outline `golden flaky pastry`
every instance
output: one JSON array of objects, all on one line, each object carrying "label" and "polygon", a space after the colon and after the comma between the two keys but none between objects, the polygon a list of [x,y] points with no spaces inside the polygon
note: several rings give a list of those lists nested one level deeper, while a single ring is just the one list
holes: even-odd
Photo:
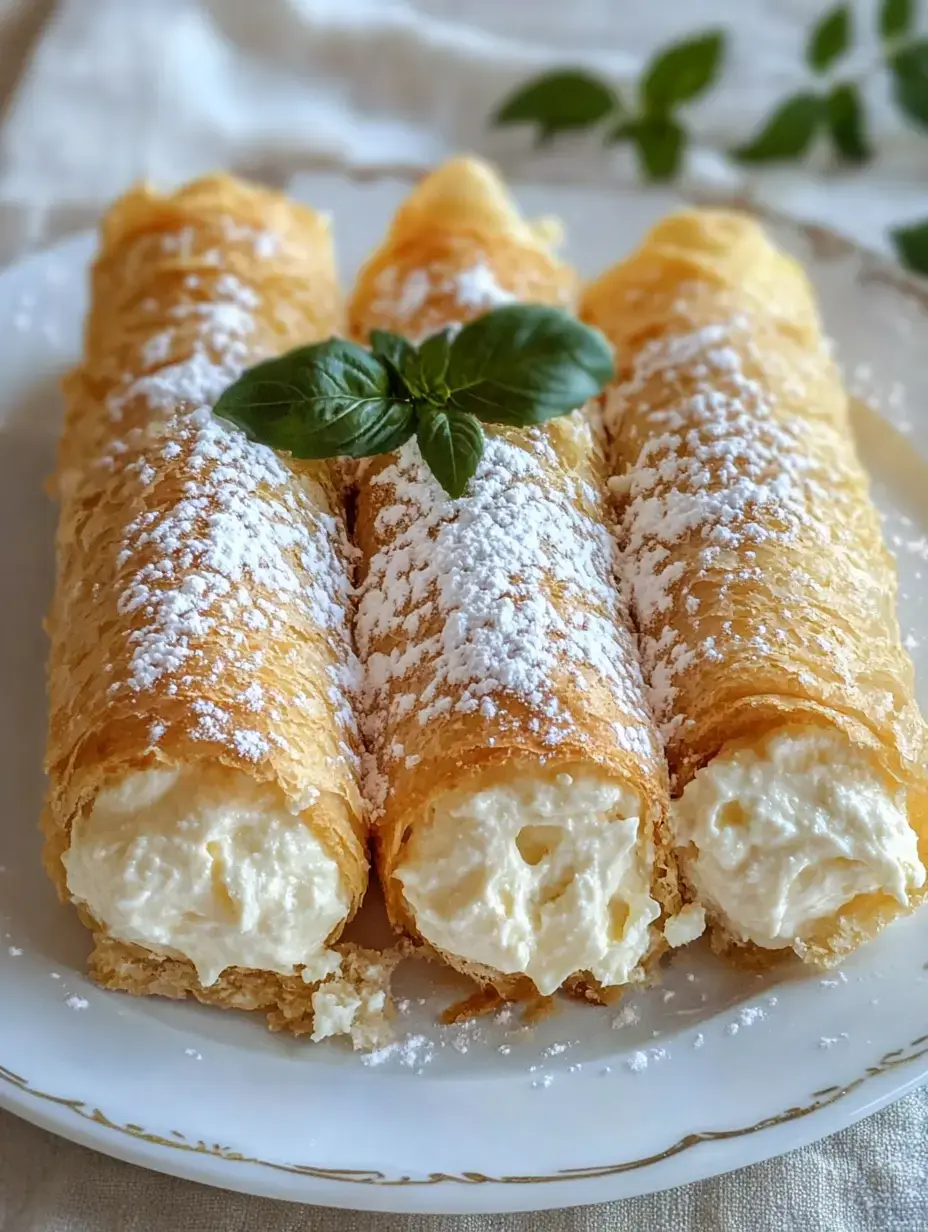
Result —
[{"label": "golden flaky pastry", "polygon": [[[521,909],[506,887],[485,885],[503,824],[501,816],[477,839],[443,814],[453,806],[466,828],[474,800],[491,790],[523,790],[528,821],[535,784],[564,784],[566,809],[582,780],[627,790],[641,819],[632,830],[633,860],[639,863],[654,917],[677,904],[676,880],[663,842],[668,783],[659,743],[644,697],[639,662],[613,580],[614,549],[604,510],[602,461],[583,411],[522,432],[488,427],[486,452],[468,494],[452,502],[424,466],[415,441],[364,468],[359,484],[356,537],[362,556],[357,638],[368,676],[365,718],[372,757],[367,791],[376,811],[376,854],[391,920],[398,929],[429,941],[450,964],[511,997],[535,995],[537,986],[511,952],[508,966],[481,961],[477,937],[485,909],[504,932]],[[552,228],[525,223],[491,170],[462,158],[445,165],[423,181],[400,209],[385,241],[362,271],[349,304],[349,331],[361,341],[375,328],[397,332],[415,340],[514,300],[570,306],[577,290],[577,276],[551,250]],[[561,873],[522,904],[535,926],[556,928],[581,879],[566,855],[570,841],[543,827],[502,850],[500,856],[546,870],[562,857]],[[430,924],[409,899],[410,867],[437,858],[440,833],[452,844],[441,857],[448,869],[447,920],[443,891],[428,889],[430,869],[419,869],[423,895],[431,896]],[[596,999],[602,980],[568,966],[561,984]],[[627,895],[613,899],[610,945],[621,943],[629,909]],[[657,927],[640,921],[639,957],[653,957],[661,943]],[[581,911],[577,934],[590,927]]]},{"label": "golden flaky pastry", "polygon": [[[233,803],[244,790],[278,801],[282,813],[299,817],[337,867],[345,908],[328,938],[333,941],[361,901],[367,882],[366,825],[358,779],[359,743],[351,700],[358,673],[350,635],[351,558],[340,495],[326,464],[290,464],[213,418],[209,407],[224,388],[253,361],[337,331],[342,316],[328,225],[319,215],[275,193],[216,175],[164,196],[139,186],[115,204],[102,222],[101,251],[94,265],[83,362],[65,381],[67,408],[55,485],[60,502],[56,590],[48,624],[50,717],[46,764],[50,782],[44,819],[47,867],[63,898],[70,898],[65,861],[75,828],[86,824],[100,795],[142,770],[183,768],[190,795],[205,776],[215,797]],[[122,938],[84,904],[81,914],[96,939],[90,970],[104,986],[269,1012],[277,1025],[306,1029],[312,989],[298,973],[230,967],[206,987],[184,954],[160,954]],[[212,876],[232,883],[217,845]],[[229,899],[231,917],[250,908]]]},{"label": "golden flaky pastry", "polygon": [[[821,331],[811,289],[800,267],[771,244],[756,221],[734,213],[707,210],[683,212],[660,223],[632,256],[600,277],[586,292],[581,313],[605,332],[617,349],[619,380],[604,402],[624,551],[623,563],[655,713],[665,738],[674,797],[721,755],[763,749],[773,733],[831,732],[836,748],[891,794],[906,791],[899,841],[909,841],[912,874],[907,903],[881,890],[860,894],[785,940],[807,961],[827,964],[839,959],[920,898],[914,829],[923,863],[928,855],[925,728],[915,700],[912,664],[902,648],[896,614],[897,577],[852,439],[845,392]],[[741,939],[723,912],[709,908],[715,943],[725,950]],[[736,808],[720,824],[744,828],[750,819]],[[830,867],[834,877],[855,871],[839,856]],[[747,946],[738,955],[751,960],[772,955]],[[753,893],[764,891],[761,860]],[[833,791],[822,773],[822,799]]]}]

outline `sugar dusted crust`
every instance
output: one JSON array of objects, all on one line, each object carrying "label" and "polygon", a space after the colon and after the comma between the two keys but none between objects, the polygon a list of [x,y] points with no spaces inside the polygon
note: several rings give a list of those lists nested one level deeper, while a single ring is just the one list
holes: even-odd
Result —
[{"label": "sugar dusted crust", "polygon": [[[821,724],[837,730],[874,758],[890,781],[906,786],[910,823],[919,838],[921,860],[928,860],[928,788],[924,771],[926,732],[915,698],[912,664],[902,647],[896,614],[897,579],[849,426],[846,395],[823,337],[809,284],[797,265],[774,248],[756,223],[744,216],[717,211],[687,211],[661,222],[632,257],[606,273],[586,290],[581,314],[609,336],[619,356],[618,382],[605,399],[605,417],[627,583],[651,700],[666,745],[673,792],[678,795],[701,766],[734,740],[752,740],[789,723]],[[861,896],[795,944],[804,961],[830,966],[875,934],[905,908],[882,893]],[[755,966],[778,958],[737,942],[721,921],[710,919],[710,934],[717,950]]]},{"label": "sugar dusted crust", "polygon": [[[103,221],[82,363],[65,381],[67,408],[54,485],[61,504],[57,542],[58,582],[48,623],[50,718],[46,763],[50,781],[44,822],[47,867],[66,899],[62,860],[75,818],[88,813],[99,790],[137,769],[203,762],[277,784],[295,812],[310,811],[313,826],[341,869],[353,915],[367,885],[366,814],[359,787],[360,741],[353,701],[359,674],[350,628],[354,552],[347,539],[340,483],[326,464],[291,464],[212,417],[210,404],[245,365],[336,331],[341,310],[328,227],[318,215],[272,192],[216,175],[163,197],[141,186],[116,203]],[[209,989],[200,989],[191,965],[121,944],[97,928],[93,973],[104,985],[275,1012],[281,1022],[305,1023],[310,988],[272,973],[234,970]]]},{"label": "sugar dusted crust", "polygon": [[[474,789],[535,769],[593,763],[644,801],[642,839],[656,848],[654,895],[671,914],[679,902],[672,858],[666,844],[667,775],[644,691],[636,650],[614,579],[615,555],[602,484],[602,458],[589,420],[583,411],[533,430],[491,430],[473,489],[460,500],[450,502],[424,466],[414,443],[366,467],[359,481],[356,536],[363,558],[356,640],[366,671],[364,723],[370,754],[365,782],[377,818],[375,851],[394,925],[416,937],[417,927],[394,874],[410,829],[426,823],[431,801],[443,791],[473,784]],[[576,292],[576,276],[516,214],[495,177],[480,165],[459,159],[428,178],[401,209],[384,246],[363,270],[349,306],[349,329],[361,340],[375,327],[419,338],[446,325],[464,322],[509,299],[568,305]],[[537,996],[532,982],[444,954],[451,965],[513,999]],[[602,995],[590,979],[580,972],[568,983],[586,998]],[[655,927],[653,951],[663,945]]]}]

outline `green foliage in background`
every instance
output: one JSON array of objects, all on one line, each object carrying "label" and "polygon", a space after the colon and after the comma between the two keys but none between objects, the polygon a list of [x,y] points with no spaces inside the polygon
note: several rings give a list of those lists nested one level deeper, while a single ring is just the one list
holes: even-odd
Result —
[{"label": "green foliage in background", "polygon": [[536,125],[538,143],[543,144],[562,132],[602,127],[604,144],[632,143],[643,175],[651,181],[669,180],[677,174],[689,136],[679,109],[702,94],[719,76],[724,58],[725,40],[722,31],[710,31],[660,51],[646,67],[637,91],[637,98],[632,104],[594,76],[581,70],[565,70],[540,76],[512,94],[495,113],[494,122],[498,126],[528,123]]},{"label": "green foliage in background", "polygon": [[[812,79],[807,87],[782,100],[756,131],[729,153],[739,162],[752,166],[801,160],[816,142],[827,141],[837,165],[861,165],[872,157],[861,80],[876,69],[889,73],[893,98],[909,124],[928,130],[928,37],[916,35],[914,0],[882,0],[877,14],[880,51],[878,59],[856,76],[840,74],[841,64],[852,50],[856,34],[853,11],[848,3],[830,7],[809,31],[804,57]],[[534,78],[505,99],[492,118],[495,125],[532,124],[541,145],[568,131],[600,130],[604,145],[631,143],[643,178],[651,182],[672,180],[679,172],[689,139],[685,107],[703,94],[722,76],[726,50],[725,32],[712,30],[687,38],[657,52],[645,68],[631,101],[595,76],[581,69],[559,70]],[[928,220],[890,233],[901,262],[928,275]]]}]

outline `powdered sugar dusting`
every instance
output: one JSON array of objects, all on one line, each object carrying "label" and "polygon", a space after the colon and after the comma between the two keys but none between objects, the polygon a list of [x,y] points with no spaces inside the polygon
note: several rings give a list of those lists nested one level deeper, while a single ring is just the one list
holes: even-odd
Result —
[{"label": "powdered sugar dusting", "polygon": [[[297,478],[291,468],[273,452],[213,416],[211,406],[223,389],[264,352],[254,339],[259,293],[235,275],[221,271],[222,253],[195,254],[197,232],[188,227],[163,239],[162,247],[209,268],[210,299],[180,299],[167,312],[179,325],[152,335],[141,351],[142,372],[128,375],[108,404],[112,419],[127,423],[125,435],[111,442],[99,465],[138,485],[140,512],[127,527],[119,559],[119,613],[132,619],[128,665],[123,677],[114,672],[111,692],[147,693],[169,678],[169,694],[203,681],[211,686],[247,679],[235,690],[251,715],[297,705],[318,714],[319,698],[279,696],[258,679],[263,664],[260,642],[283,635],[292,625],[324,631],[332,653],[327,692],[345,732],[342,751],[353,758],[348,732],[356,725],[348,698],[358,686],[359,669],[352,651],[348,619],[351,590],[348,544],[341,519],[324,511],[310,481]],[[251,725],[236,726],[230,713],[202,698],[193,702],[193,738],[226,744],[246,761],[258,762],[270,752],[270,740]],[[243,228],[232,218],[222,221],[229,240],[251,240],[257,256],[270,257],[278,248],[278,239]],[[202,286],[200,276],[188,275],[183,284],[193,294]],[[149,732],[153,745],[164,736],[164,724],[153,723]]]},{"label": "powdered sugar dusting", "polygon": [[[512,436],[488,435],[485,452],[467,495],[450,500],[423,462],[416,441],[410,441],[370,481],[387,500],[376,518],[377,547],[363,583],[356,625],[358,649],[365,666],[365,734],[373,751],[365,788],[376,809],[384,804],[391,763],[401,760],[410,769],[416,756],[396,739],[396,726],[415,711],[421,728],[443,717],[478,712],[505,730],[523,726],[553,748],[576,733],[584,716],[567,712],[561,701],[565,679],[579,691],[606,686],[614,706],[616,745],[646,758],[655,755],[640,668],[615,583],[617,552],[599,492],[561,463],[548,430],[535,428]],[[481,258],[463,271],[438,267],[403,272],[390,266],[379,275],[369,317],[407,330],[415,316],[418,335],[466,320],[516,297],[500,285],[488,264]],[[593,448],[589,425],[580,411],[570,420],[579,449]],[[519,298],[532,299],[530,288]]]},{"label": "powdered sugar dusting", "polygon": [[[579,482],[561,472],[546,433],[536,430],[522,434],[518,442],[491,436],[470,493],[457,501],[448,498],[424,464],[414,441],[371,481],[390,490],[394,500],[377,515],[383,545],[372,558],[362,589],[357,621],[358,648],[366,666],[367,733],[380,754],[381,767],[392,759],[393,725],[416,705],[421,727],[444,715],[480,712],[488,718],[502,718],[500,699],[516,697],[529,708],[531,729],[553,746],[574,733],[580,717],[565,712],[553,681],[564,672],[583,690],[596,680],[606,684],[624,721],[614,728],[618,744],[646,756],[651,752],[648,720],[641,701],[643,684],[613,582],[614,546],[599,505]],[[416,633],[437,612],[442,617],[440,629],[428,638]],[[401,683],[413,673],[426,685],[413,696],[404,691]],[[383,799],[383,782],[370,783],[373,800]],[[386,641],[398,640],[388,651],[378,648]]]},{"label": "powdered sugar dusting", "polygon": [[191,300],[178,302],[168,311],[177,322],[194,321],[198,329],[191,354],[172,364],[167,363],[175,344],[176,330],[169,328],[152,335],[143,346],[140,357],[143,367],[155,369],[144,374],[126,374],[123,385],[107,402],[111,416],[119,422],[128,404],[141,397],[150,411],[171,413],[184,401],[197,406],[211,406],[226,387],[235,380],[245,366],[259,357],[247,343],[255,327],[253,312],[259,301],[256,292],[231,273],[222,273],[213,283],[213,298],[207,301]]},{"label": "powdered sugar dusting", "polygon": [[474,265],[462,270],[449,270],[416,268],[405,272],[395,267],[386,267],[378,276],[375,287],[376,297],[370,308],[373,313],[388,313],[399,326],[415,317],[432,297],[449,296],[467,313],[476,314],[504,304],[514,302],[517,297],[501,286],[486,261],[478,260]]},{"label": "powdered sugar dusting", "polygon": [[[769,367],[779,361],[754,344],[752,322],[739,314],[722,321],[652,339],[637,353],[631,374],[608,395],[604,414],[609,432],[620,435],[626,411],[633,405],[638,454],[611,486],[622,504],[621,539],[631,605],[641,632],[641,654],[654,710],[667,740],[687,717],[677,712],[678,677],[698,661],[721,662],[719,641],[768,658],[780,651],[788,638],[806,634],[752,621],[744,634],[732,629],[730,596],[736,586],[770,584],[771,559],[785,559],[790,544],[829,538],[828,551],[835,553],[843,529],[830,518],[828,529],[809,514],[811,503],[831,510],[838,522],[842,492],[832,490],[824,462],[809,445],[807,427],[801,416],[779,413],[777,397],[803,397],[805,372]],[[841,633],[824,623],[812,631],[819,656],[826,653],[837,672],[850,673],[842,657]],[[791,581],[814,594],[816,580],[794,576]],[[678,599],[685,611],[683,619],[668,614]],[[807,358],[813,372],[820,370],[821,358],[813,353]],[[790,624],[789,605],[782,601],[784,625]],[[843,466],[840,443],[833,465]],[[700,632],[704,620],[712,629]]]},{"label": "powdered sugar dusting", "polygon": [[417,1034],[392,1042],[377,1050],[365,1054],[362,1058],[363,1064],[372,1067],[377,1067],[391,1060],[406,1068],[418,1070],[431,1061],[434,1054],[434,1043],[425,1035]]}]

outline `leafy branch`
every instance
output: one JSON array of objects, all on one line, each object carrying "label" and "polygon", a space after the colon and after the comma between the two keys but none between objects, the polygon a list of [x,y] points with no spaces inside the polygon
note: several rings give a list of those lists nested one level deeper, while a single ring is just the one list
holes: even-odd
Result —
[{"label": "leafy branch", "polygon": [[[801,160],[821,139],[827,140],[838,165],[861,165],[873,157],[861,84],[875,71],[889,72],[894,100],[905,118],[916,126],[928,129],[928,38],[916,35],[914,0],[881,0],[877,15],[880,44],[877,58],[854,76],[838,72],[853,46],[856,34],[853,10],[848,3],[839,3],[825,12],[812,28],[806,41],[805,62],[813,77],[809,85],[780,102],[755,133],[729,153],[738,161],[749,166]],[[540,145],[565,132],[601,129],[604,144],[632,143],[642,176],[649,181],[669,181],[679,172],[690,136],[680,109],[706,92],[721,76],[725,55],[725,34],[713,29],[660,50],[647,65],[638,84],[636,106],[632,108],[618,92],[593,74],[577,69],[552,72],[533,79],[505,99],[492,118],[495,125],[533,124]],[[928,275],[928,220],[890,233],[901,262]]]},{"label": "leafy branch", "polygon": [[613,376],[612,352],[603,335],[562,310],[541,305],[512,304],[492,311],[466,324],[453,339],[447,329],[429,337],[417,347],[400,336],[374,329],[368,349],[339,338],[301,347],[248,368],[216,401],[213,413],[242,429],[249,438],[297,458],[371,457],[393,452],[415,436],[424,461],[447,494],[456,499],[464,494],[475,475],[485,447],[483,423],[525,428],[569,413],[600,392]]},{"label": "leafy branch", "polygon": [[560,133],[602,127],[604,144],[632,143],[644,178],[654,181],[670,180],[678,173],[688,136],[678,109],[704,93],[720,74],[726,42],[722,31],[709,31],[658,52],[646,68],[638,87],[637,106],[633,107],[605,82],[582,70],[566,70],[538,76],[504,100],[492,119],[496,125],[535,124],[538,144],[544,144]]},{"label": "leafy branch", "polygon": [[[864,103],[860,88],[863,80],[876,69],[885,69],[891,74],[894,98],[906,118],[928,127],[928,41],[912,38],[914,15],[912,0],[883,0],[878,15],[878,31],[881,41],[880,56],[855,77],[832,78],[821,88],[807,89],[782,101],[753,137],[731,152],[741,162],[753,164],[792,160],[803,156],[816,138],[826,134],[839,163],[863,163],[873,155],[867,134]],[[840,4],[828,10],[813,27],[807,40],[805,60],[815,77],[830,75],[851,50],[855,36],[853,12],[848,4]]]}]

